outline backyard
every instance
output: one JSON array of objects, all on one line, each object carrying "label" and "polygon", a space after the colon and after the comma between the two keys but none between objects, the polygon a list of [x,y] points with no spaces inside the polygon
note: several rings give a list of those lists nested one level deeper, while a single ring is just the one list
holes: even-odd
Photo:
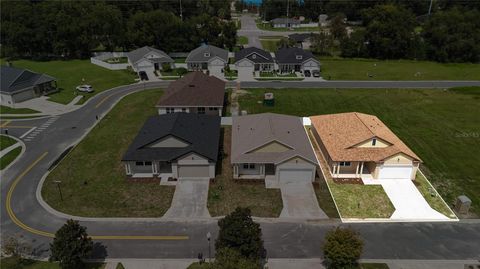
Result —
[{"label": "backyard", "polygon": [[[480,109],[478,105],[480,98],[480,87],[456,88],[447,90],[433,89],[294,89],[253,89],[239,97],[240,110],[245,110],[250,114],[266,112],[271,112],[303,116],[354,111],[372,114],[377,116],[410,147],[423,161],[421,168],[434,186],[450,207],[458,195],[465,194],[472,199],[474,212],[480,215],[480,178],[478,174],[478,164],[480,160],[480,137],[478,128],[480,124]],[[262,106],[262,102],[265,92],[273,92],[275,99],[275,106],[271,107]]]},{"label": "backyard", "polygon": [[230,162],[230,158],[229,154],[231,146],[231,127],[223,127],[223,141],[222,146],[225,152],[223,157],[221,163],[217,163],[217,170],[221,172],[216,176],[214,183],[211,183],[209,188],[208,207],[211,216],[221,216],[229,214],[237,207],[241,206],[250,208],[253,216],[262,217],[278,217],[283,207],[280,189],[266,189],[265,184],[263,180],[253,181],[246,181],[242,182],[236,181],[232,178],[233,174]]},{"label": "backyard", "polygon": [[[60,163],[50,174],[45,181],[42,191],[43,198],[50,206],[64,213],[80,216],[91,217],[161,217],[170,206],[175,187],[169,186],[161,186],[156,182],[132,182],[127,180],[121,158],[143,124],[148,117],[157,114],[154,106],[164,91],[156,89],[137,93],[124,97],[99,123]],[[60,199],[55,180],[60,180],[64,201]]]},{"label": "backyard", "polygon": [[[95,91],[94,93],[85,93],[80,103],[84,102],[96,94],[100,92],[117,86],[134,83],[136,76],[126,70],[112,71],[90,63],[90,60],[77,60],[55,61],[42,61],[20,60],[12,61],[13,67],[25,68],[35,72],[44,73],[56,78],[58,87],[60,91],[49,95],[49,100],[63,104],[67,104],[75,98],[76,87],[82,84],[87,84],[92,85]],[[4,64],[5,59],[1,59],[1,64]]]}]

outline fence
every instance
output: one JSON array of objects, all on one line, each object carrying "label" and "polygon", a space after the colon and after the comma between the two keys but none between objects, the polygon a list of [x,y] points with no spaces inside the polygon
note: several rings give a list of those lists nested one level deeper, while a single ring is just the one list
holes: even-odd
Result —
[{"label": "fence", "polygon": [[95,56],[91,57],[90,59],[92,64],[93,64],[106,68],[110,70],[119,70],[126,69],[129,65],[129,63],[109,63],[105,61],[105,60],[113,58],[118,58],[127,57],[127,54],[124,52],[103,52],[101,53],[96,53]]}]

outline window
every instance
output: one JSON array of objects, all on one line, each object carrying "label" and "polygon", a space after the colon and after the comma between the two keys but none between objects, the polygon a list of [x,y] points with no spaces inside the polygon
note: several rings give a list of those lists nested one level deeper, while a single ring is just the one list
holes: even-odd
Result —
[{"label": "window", "polygon": [[210,57],[210,53],[209,52],[205,52],[204,55],[204,57]]},{"label": "window", "polygon": [[375,146],[377,141],[376,142],[376,138],[373,138],[372,141],[372,146]]},{"label": "window", "polygon": [[187,111],[186,108],[182,108],[182,112],[186,112]]},{"label": "window", "polygon": [[249,165],[247,164],[243,164],[243,169],[249,169]]},{"label": "window", "polygon": [[137,166],[143,166],[144,164],[144,162],[138,162],[138,161],[134,164]]},{"label": "window", "polygon": [[150,161],[136,161],[135,164],[137,166],[151,166],[152,164],[152,162]]},{"label": "window", "polygon": [[167,114],[172,113],[174,113],[174,108],[166,108],[166,112]]},{"label": "window", "polygon": [[205,107],[198,107],[198,114],[205,114]]},{"label": "window", "polygon": [[249,169],[255,169],[255,164],[249,164]]},{"label": "window", "polygon": [[255,164],[243,164],[243,169],[250,170],[254,170],[255,168]]},{"label": "window", "polygon": [[351,164],[351,162],[340,162],[340,166],[350,166]]},{"label": "window", "polygon": [[213,107],[209,107],[209,111],[213,111],[215,109]]},{"label": "window", "polygon": [[147,161],[143,163],[145,163],[145,166],[151,166],[152,164],[152,162],[151,161]]}]

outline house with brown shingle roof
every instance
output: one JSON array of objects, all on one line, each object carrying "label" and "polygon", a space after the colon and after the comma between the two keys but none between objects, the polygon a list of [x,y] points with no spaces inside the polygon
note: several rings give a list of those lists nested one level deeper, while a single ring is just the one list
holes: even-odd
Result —
[{"label": "house with brown shingle roof", "polygon": [[199,71],[192,72],[177,80],[171,83],[165,92],[165,94],[161,97],[156,106],[160,115],[165,114],[178,112],[193,113],[222,116],[222,112],[225,99],[225,82],[213,76],[207,75]]},{"label": "house with brown shingle roof", "polygon": [[314,116],[310,117],[312,126],[312,132],[319,147],[321,153],[325,159],[328,166],[329,171],[334,178],[360,178],[369,177],[375,179],[414,179],[419,165],[423,161],[403,142],[376,116],[355,112],[347,113],[333,114]]},{"label": "house with brown shingle roof", "polygon": [[295,116],[284,115],[271,113],[249,115],[233,117],[232,122],[232,133],[231,162],[233,169],[233,177],[236,179],[268,179],[278,183],[292,181],[305,181],[310,182],[314,181],[316,172],[317,162],[315,154],[309,141],[304,127],[300,118]]}]

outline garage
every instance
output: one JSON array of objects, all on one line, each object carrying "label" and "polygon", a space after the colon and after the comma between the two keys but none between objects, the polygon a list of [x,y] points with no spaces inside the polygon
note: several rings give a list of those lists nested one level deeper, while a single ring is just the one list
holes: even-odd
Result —
[{"label": "garage", "polygon": [[413,170],[413,166],[409,165],[410,166],[385,166],[381,167],[379,173],[378,178],[381,179],[411,179],[412,172]]},{"label": "garage", "polygon": [[178,166],[178,177],[181,178],[208,178],[210,177],[209,172],[209,165],[180,165],[182,166]]},{"label": "garage", "polygon": [[278,171],[279,175],[279,181],[283,183],[293,182],[297,182],[301,181],[306,182],[312,182],[313,180],[313,175],[314,171],[312,169],[308,169],[304,168],[300,169],[288,168],[290,169],[281,169]]}]

